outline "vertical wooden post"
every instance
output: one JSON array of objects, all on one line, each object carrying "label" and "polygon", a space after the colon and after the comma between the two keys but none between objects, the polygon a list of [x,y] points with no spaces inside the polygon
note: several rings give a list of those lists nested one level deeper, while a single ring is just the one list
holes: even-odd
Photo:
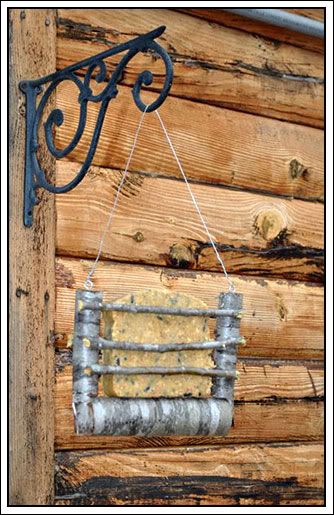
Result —
[{"label": "vertical wooden post", "polygon": [[[23,199],[25,134],[24,97],[18,87],[19,80],[37,78],[56,70],[56,14],[54,9],[10,9],[9,16],[9,118],[9,249],[10,253],[9,276],[9,437],[9,505],[53,504],[54,451],[53,409],[54,355],[52,342],[55,292],[54,283],[55,234],[55,215],[54,196],[43,191],[40,195],[41,202],[34,210],[34,221],[32,229],[23,226]],[[55,163],[44,150],[42,145],[40,151],[41,165],[48,170],[47,179],[52,182],[55,177]]]}]

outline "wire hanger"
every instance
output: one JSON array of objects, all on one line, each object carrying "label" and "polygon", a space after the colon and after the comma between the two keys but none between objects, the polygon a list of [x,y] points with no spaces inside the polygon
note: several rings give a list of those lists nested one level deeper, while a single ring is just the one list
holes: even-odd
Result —
[{"label": "wire hanger", "polygon": [[[110,211],[109,217],[105,228],[100,239],[97,255],[93,264],[87,275],[84,285],[85,289],[89,290],[93,288],[94,284],[92,278],[95,272],[102,253],[103,248],[106,236],[110,229],[119,200],[120,194],[126,178],[128,174],[129,168],[142,126],[147,109],[147,106],[142,113],[136,130],[133,142],[121,180],[117,189],[114,201]],[[235,286],[227,271],[223,260],[219,253],[217,246],[210,232],[206,221],[201,211],[198,203],[192,190],[180,160],[177,155],[175,148],[172,142],[158,110],[154,110],[177,164],[189,193],[193,204],[208,237],[217,259],[223,271],[229,286],[229,292],[235,292]]]}]

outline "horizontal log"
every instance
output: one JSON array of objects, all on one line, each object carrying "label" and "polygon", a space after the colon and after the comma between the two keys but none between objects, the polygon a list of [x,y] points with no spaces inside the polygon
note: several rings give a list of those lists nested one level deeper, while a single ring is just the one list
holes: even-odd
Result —
[{"label": "horizontal log", "polygon": [[74,434],[74,424],[72,412],[72,368],[68,365],[61,365],[64,361],[71,362],[67,351],[65,359],[58,361],[58,372],[56,378],[55,398],[56,416],[56,435],[55,444],[58,449],[111,448],[180,445],[198,445],[237,441],[243,442],[248,441],[318,440],[322,438],[323,426],[322,428],[323,409],[321,400],[323,395],[323,371],[320,365],[310,362],[306,364],[288,364],[272,365],[267,361],[252,362],[240,359],[238,366],[240,377],[236,384],[235,391],[236,403],[233,428],[225,438],[219,437],[164,437],[157,438],[96,436],[78,435]]},{"label": "horizontal log", "polygon": [[[242,274],[280,277],[291,279],[321,282],[323,278],[323,205],[297,200],[292,201],[204,185],[192,185],[193,191],[229,271]],[[121,192],[121,199],[103,247],[102,258],[184,268],[222,271],[220,265],[182,181],[131,174],[126,181]],[[57,218],[57,253],[65,256],[96,257],[102,232],[107,223],[110,210],[121,175],[114,170],[92,167],[84,181],[69,194],[56,196]],[[58,164],[58,177],[61,184],[68,182],[78,168],[78,164],[62,162]]]},{"label": "horizontal log", "polygon": [[138,435],[143,436],[196,435],[204,435],[208,436],[218,435],[223,436],[229,431],[232,421],[232,409],[227,399],[216,399],[183,398],[179,399],[153,398],[98,398],[92,403],[89,418],[87,416],[87,410],[85,406],[76,404],[76,433],[81,434],[124,436]]},{"label": "horizontal log", "polygon": [[[279,27],[247,18],[218,8],[185,8],[174,10],[200,18],[209,22],[244,31],[251,33],[253,37],[260,36],[268,38],[273,42],[284,42],[296,46],[320,53],[324,53],[324,40],[320,38],[312,37],[303,34]],[[311,17],[319,21],[323,21],[323,9],[297,9],[298,13],[294,13],[302,16]],[[314,17],[312,11],[319,11]],[[257,39],[261,42],[261,37]]]},{"label": "horizontal log", "polygon": [[156,437],[114,436],[80,435],[75,434],[71,406],[56,409],[56,425],[55,448],[60,449],[114,449],[144,447],[160,447],[177,446],[182,447],[194,445],[209,445],[228,443],[296,441],[320,441],[323,437],[323,403],[298,401],[298,402],[263,404],[254,403],[236,404],[234,412],[234,426],[226,436],[184,436]]},{"label": "horizontal log", "polygon": [[[269,280],[244,277],[233,277],[237,291],[244,295],[244,316],[241,321],[241,335],[247,339],[247,346],[239,348],[239,354],[243,356],[266,356],[274,358],[321,358],[323,350],[323,288],[314,285],[275,280]],[[167,288],[168,290],[195,295],[212,308],[217,306],[217,296],[227,287],[222,274],[188,271],[178,271],[166,268],[140,266],[103,261],[99,263],[94,277],[95,289],[104,291],[104,300],[113,300],[142,289],[155,288]],[[58,258],[56,268],[57,292],[56,325],[55,329],[59,348],[65,345],[69,334],[73,332],[75,289],[81,288],[93,261],[64,258]]]},{"label": "horizontal log", "polygon": [[[261,40],[248,33],[217,25],[208,24],[199,19],[166,9],[96,9],[92,10],[74,9],[60,9],[58,28],[58,67],[62,68],[79,60],[102,51],[115,44],[121,43],[140,33],[144,33],[161,24],[167,25],[167,31],[160,39],[174,61],[175,74],[171,94],[240,110],[319,127],[323,126],[323,57],[317,53],[276,41]],[[158,72],[152,88],[161,88],[163,77],[162,64],[152,53],[136,57],[128,66],[122,79],[124,84],[133,84],[139,72],[148,68]],[[112,58],[109,67],[115,64],[117,58]]]},{"label": "horizontal log", "polygon": [[[235,384],[235,401],[246,402],[301,399],[306,400],[322,399],[324,392],[324,372],[321,362],[312,361],[298,362],[291,362],[282,360],[277,363],[262,359],[254,360],[247,358],[240,358],[237,367],[239,377]],[[65,405],[70,406],[69,401],[71,397],[72,379],[71,354],[68,350],[58,351],[57,378],[57,402],[60,409]]]},{"label": "horizontal log", "polygon": [[312,19],[322,22],[326,21],[325,20],[325,8],[308,8],[310,9],[304,8],[287,8],[282,10]]},{"label": "horizontal log", "polygon": [[[323,131],[317,129],[279,121],[170,97],[160,109],[164,121],[188,176],[196,181],[220,184],[255,191],[260,191],[309,200],[322,200],[324,180],[323,167]],[[120,86],[117,99],[110,104],[104,123],[101,136],[93,162],[97,165],[123,169],[128,157],[139,118],[139,112],[132,100],[130,88]],[[182,178],[155,114],[146,115],[135,153],[130,164],[130,170]],[[75,86],[67,81],[57,89],[57,107],[65,112],[64,124],[56,131],[57,145],[62,149],[71,141],[76,129],[79,111],[77,99],[78,92]],[[94,103],[89,108],[86,129],[76,149],[69,155],[69,159],[81,162],[85,160],[96,121],[99,105]],[[148,93],[145,97],[150,103],[155,98],[156,94]]]},{"label": "horizontal log", "polygon": [[323,446],[319,444],[307,445],[232,445],[219,448],[206,447],[198,449],[136,450],[117,452],[56,452],[56,504],[61,505],[168,505],[206,505],[211,506],[234,505],[311,505],[324,503],[323,480]]}]

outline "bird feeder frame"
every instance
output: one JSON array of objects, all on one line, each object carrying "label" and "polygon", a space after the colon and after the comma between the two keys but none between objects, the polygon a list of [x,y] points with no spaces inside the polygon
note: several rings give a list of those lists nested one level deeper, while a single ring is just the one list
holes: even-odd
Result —
[{"label": "bird feeder frame", "polygon": [[[103,303],[103,293],[84,290],[76,290],[75,323],[73,342],[73,409],[75,417],[75,426],[77,434],[154,436],[171,435],[225,435],[231,427],[233,415],[234,395],[234,384],[237,377],[236,366],[238,345],[244,342],[239,333],[242,303],[242,295],[234,292],[222,293],[219,298],[219,305],[217,309],[199,309],[171,308],[130,304]],[[102,311],[122,311],[135,314],[140,313],[159,314],[163,316],[199,316],[216,318],[216,340],[209,342],[179,343],[161,344],[153,343],[141,344],[108,340],[100,337],[100,321]],[[135,375],[142,374],[189,374],[213,376],[212,397],[206,399],[194,398],[134,398],[104,397],[98,395],[99,376],[105,374]],[[175,367],[171,368],[153,367],[129,367],[102,365],[99,361],[101,350],[116,348],[134,351],[168,352],[178,350],[208,349],[212,348],[215,368]]]}]

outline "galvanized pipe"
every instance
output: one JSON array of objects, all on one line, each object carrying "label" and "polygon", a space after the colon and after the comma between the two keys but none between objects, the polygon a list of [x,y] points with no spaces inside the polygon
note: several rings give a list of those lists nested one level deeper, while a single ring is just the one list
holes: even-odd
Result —
[{"label": "galvanized pipe", "polygon": [[252,9],[242,8],[238,9],[230,8],[223,8],[224,11],[230,12],[255,20],[280,27],[311,36],[320,38],[324,38],[324,23],[299,15],[291,13],[278,9]]}]

